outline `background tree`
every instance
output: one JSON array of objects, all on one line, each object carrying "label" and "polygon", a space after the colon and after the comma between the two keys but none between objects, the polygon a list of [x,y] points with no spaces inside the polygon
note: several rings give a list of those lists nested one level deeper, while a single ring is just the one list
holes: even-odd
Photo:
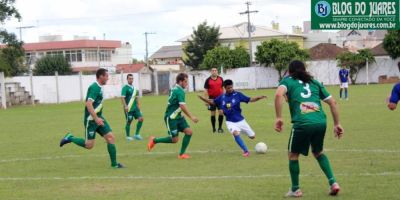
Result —
[{"label": "background tree", "polygon": [[63,55],[47,55],[37,60],[37,61],[35,65],[34,74],[37,75],[54,75],[56,71],[57,71],[59,75],[68,75],[72,73],[71,65],[70,64]]},{"label": "background tree", "polygon": [[[22,49],[23,43],[17,40],[15,34],[9,33],[4,29],[0,27],[0,43],[6,44],[6,47],[0,50],[0,63],[3,63],[0,67],[0,71],[4,72],[6,76],[12,76],[20,74],[26,71],[26,68],[24,64],[24,56],[25,54],[23,48]],[[21,17],[14,5],[15,0],[0,0],[0,23],[4,24],[6,20],[8,20],[12,18],[21,19]]]},{"label": "background tree", "polygon": [[193,69],[199,69],[202,63],[207,52],[212,49],[219,45],[218,39],[220,35],[219,31],[219,27],[211,26],[207,25],[206,21],[197,26],[197,29],[194,29],[190,39],[187,40],[187,43],[183,49],[184,53],[188,57],[184,59],[184,63],[189,66],[193,67]]},{"label": "background tree", "polygon": [[204,60],[200,67],[203,69],[210,69],[214,67],[217,67],[224,66],[224,68],[235,68],[248,66],[249,55],[245,48],[239,47],[235,49],[231,50],[231,49],[227,47],[223,47],[219,46],[220,47],[216,47],[213,49],[208,51],[204,58]]},{"label": "background tree", "polygon": [[362,49],[357,52],[358,53],[347,52],[343,52],[337,56],[338,61],[340,66],[345,66],[349,68],[350,73],[350,77],[352,84],[355,84],[358,76],[359,71],[365,67],[366,67],[367,59],[369,64],[370,64],[376,61],[370,49]]},{"label": "background tree", "polygon": [[294,42],[286,42],[275,39],[271,40],[262,42],[262,44],[257,47],[257,51],[255,54],[257,62],[268,67],[272,66],[278,71],[279,75],[279,80],[281,80],[283,76],[287,72],[288,66],[292,60],[298,60],[305,61],[310,57],[307,51],[299,48],[298,44]]},{"label": "background tree", "polygon": [[383,42],[383,46],[384,48],[389,54],[392,59],[396,59],[396,58],[400,57],[400,30],[388,30],[388,31],[384,38]]}]

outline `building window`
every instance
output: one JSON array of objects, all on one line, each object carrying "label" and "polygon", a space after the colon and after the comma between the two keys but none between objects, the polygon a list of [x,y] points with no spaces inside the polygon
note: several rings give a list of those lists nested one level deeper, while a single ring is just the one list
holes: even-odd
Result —
[{"label": "building window", "polygon": [[111,50],[100,50],[99,55],[100,53],[100,61],[109,61],[110,63],[111,59]]},{"label": "building window", "polygon": [[97,50],[86,50],[85,53],[85,60],[89,62],[98,61],[98,58],[97,54],[98,56]]},{"label": "building window", "polygon": [[45,55],[64,55],[63,52],[64,51],[50,51],[45,53],[47,54]]},{"label": "building window", "polygon": [[73,50],[69,51],[65,51],[65,56],[67,61],[70,62],[82,62],[82,51],[80,50]]}]

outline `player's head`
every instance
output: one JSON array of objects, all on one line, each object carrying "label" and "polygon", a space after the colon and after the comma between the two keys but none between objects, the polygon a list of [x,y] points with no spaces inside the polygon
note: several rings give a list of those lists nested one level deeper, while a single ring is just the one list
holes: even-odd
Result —
[{"label": "player's head", "polygon": [[210,76],[217,77],[219,75],[218,72],[217,68],[213,68],[212,67],[211,72],[212,75]]},{"label": "player's head", "polygon": [[176,78],[176,83],[182,87],[182,88],[186,88],[188,85],[188,75],[185,73],[179,73]]},{"label": "player's head", "polygon": [[300,80],[304,82],[305,83],[307,83],[311,81],[313,77],[307,72],[304,64],[302,61],[294,60],[289,65],[289,74],[292,78]]},{"label": "player's head", "polygon": [[223,84],[223,85],[225,89],[226,93],[228,93],[228,94],[233,92],[234,91],[233,86],[233,81],[229,79],[228,79],[224,81]]},{"label": "player's head", "polygon": [[101,68],[97,70],[96,73],[96,78],[98,82],[102,85],[105,85],[107,82],[109,77],[108,72],[109,71],[103,68]]},{"label": "player's head", "polygon": [[346,65],[342,65],[342,69],[346,69]]},{"label": "player's head", "polygon": [[134,79],[132,74],[128,74],[127,77],[127,81],[129,85],[132,85]]}]

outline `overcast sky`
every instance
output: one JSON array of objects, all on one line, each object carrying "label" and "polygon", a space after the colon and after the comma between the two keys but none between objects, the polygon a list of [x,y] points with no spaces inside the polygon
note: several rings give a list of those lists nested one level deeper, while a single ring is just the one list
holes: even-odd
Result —
[{"label": "overcast sky", "polygon": [[[23,18],[21,23],[15,20],[7,21],[4,26],[10,31],[20,35],[16,27],[33,25],[35,28],[24,30],[22,35],[25,42],[38,42],[39,35],[63,35],[64,40],[72,39],[74,35],[88,36],[102,39],[104,32],[106,39],[119,40],[133,44],[133,57],[143,59],[145,52],[145,42],[144,31],[157,33],[149,36],[149,51],[150,55],[164,45],[177,45],[176,40],[192,33],[193,27],[205,20],[210,24],[214,24],[224,27],[247,21],[247,17],[238,14],[246,9],[245,0],[111,0],[17,0],[16,5]],[[280,23],[281,30],[290,32],[293,25],[302,26],[302,22],[310,19],[310,0],[252,0],[251,10],[256,10],[260,12],[251,16],[253,24],[271,27],[271,21],[275,20]]]}]

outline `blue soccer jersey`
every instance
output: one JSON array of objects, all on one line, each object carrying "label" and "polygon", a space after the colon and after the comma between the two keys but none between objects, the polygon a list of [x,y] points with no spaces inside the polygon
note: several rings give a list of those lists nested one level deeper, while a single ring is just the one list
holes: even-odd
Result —
[{"label": "blue soccer jersey", "polygon": [[251,98],[246,96],[240,92],[234,91],[234,92],[229,94],[225,93],[221,95],[214,100],[214,102],[219,108],[223,110],[224,114],[226,117],[226,121],[233,122],[238,122],[244,120],[244,118],[241,114],[242,109],[241,111],[240,103],[242,102],[249,103],[250,99]]},{"label": "blue soccer jersey", "polygon": [[400,83],[398,83],[393,87],[392,92],[390,98],[390,103],[394,103],[397,104],[399,102],[400,98]]},{"label": "blue soccer jersey", "polygon": [[343,83],[347,83],[348,81],[349,71],[346,69],[341,69],[339,72],[340,81]]}]

